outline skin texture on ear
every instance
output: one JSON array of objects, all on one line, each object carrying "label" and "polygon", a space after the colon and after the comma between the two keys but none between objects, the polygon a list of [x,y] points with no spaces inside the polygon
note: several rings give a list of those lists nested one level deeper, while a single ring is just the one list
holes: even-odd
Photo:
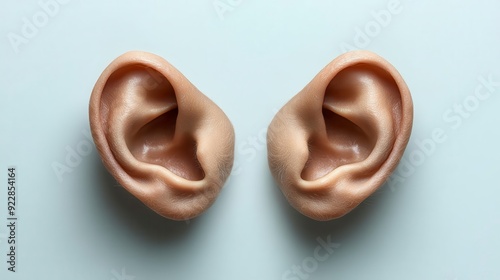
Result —
[{"label": "skin texture on ear", "polygon": [[409,89],[403,79],[394,67],[381,57],[368,51],[353,51],[339,56],[318,73],[308,85],[288,102],[276,115],[268,129],[267,141],[269,166],[274,177],[290,204],[304,215],[316,220],[331,220],[347,214],[380,187],[397,166],[403,154],[410,137],[413,119],[413,106]]},{"label": "skin texture on ear", "polygon": [[184,220],[198,216],[214,202],[232,168],[234,155],[234,130],[229,120],[220,108],[194,86],[176,69],[165,60],[153,54],[142,52],[128,52],[114,60],[103,72],[97,81],[91,95],[89,107],[90,127],[95,144],[106,168],[123,187],[150,208],[162,216],[175,220]]}]

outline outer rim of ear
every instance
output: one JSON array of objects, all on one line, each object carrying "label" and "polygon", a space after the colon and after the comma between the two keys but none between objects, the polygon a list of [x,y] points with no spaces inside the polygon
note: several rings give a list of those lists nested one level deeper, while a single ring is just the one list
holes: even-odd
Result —
[{"label": "outer rim of ear", "polygon": [[[339,56],[329,63],[306,87],[318,81],[322,82],[321,91],[317,92],[323,94],[330,81],[341,71],[356,64],[369,63],[386,71],[390,74],[396,83],[401,94],[402,113],[401,124],[401,130],[396,136],[394,146],[383,165],[376,174],[384,174],[386,175],[377,177],[381,184],[390,176],[400,161],[408,143],[411,134],[413,121],[413,103],[409,89],[403,78],[394,66],[380,56],[370,51],[364,50],[358,50],[345,53]],[[310,181],[302,179],[299,175],[297,187],[302,191],[308,192],[326,188],[334,175],[332,172],[323,177]],[[326,76],[320,74],[327,72]]]},{"label": "outer rim of ear", "polygon": [[[121,55],[111,62],[100,75],[92,91],[89,104],[89,119],[92,136],[101,157],[108,159],[102,163],[120,185],[154,211],[163,216],[175,220],[180,220],[189,219],[197,216],[206,210],[206,208],[196,214],[185,217],[179,217],[170,211],[154,209],[162,206],[157,206],[150,196],[156,195],[158,189],[139,189],[130,187],[131,182],[138,182],[131,175],[126,172],[117,160],[110,147],[105,134],[101,121],[101,99],[106,83],[115,71],[128,66],[139,65],[151,68],[155,70],[165,77],[170,83],[176,93],[183,93],[178,98],[178,103],[184,102],[185,97],[196,94],[198,99],[202,99],[198,103],[213,102],[201,92],[179,71],[167,61],[161,57],[151,53],[139,51],[130,51]],[[150,166],[155,174],[159,176],[158,180],[164,182],[166,185],[175,186],[175,192],[180,193],[184,192],[189,193],[202,193],[207,185],[215,185],[220,190],[229,174],[225,174],[218,180],[205,174],[204,178],[200,180],[190,180],[176,175],[166,168],[162,168],[160,173],[160,167]],[[167,172],[173,176],[161,176],[161,172]],[[232,136],[234,144],[234,130],[228,118],[230,126],[233,131]],[[226,117],[224,113],[220,109],[220,113]],[[204,111],[203,115],[208,115]],[[200,153],[206,151],[197,151]],[[212,205],[213,201],[208,206]]]},{"label": "outer rim of ear", "polygon": [[[298,160],[297,164],[279,166],[284,159],[282,155],[277,157],[268,157],[269,165],[273,175],[283,193],[292,206],[301,213],[313,219],[322,221],[338,218],[348,213],[369,196],[379,189],[395,169],[400,161],[408,143],[411,133],[413,121],[413,104],[410,92],[406,83],[394,66],[380,56],[372,52],[364,50],[346,52],[337,57],[328,64],[298,93],[289,100],[279,111],[271,123],[270,128],[281,123],[290,121],[287,119],[279,120],[284,116],[308,114],[312,111],[321,111],[326,90],[332,79],[345,69],[360,64],[367,64],[381,69],[389,74],[394,81],[399,91],[401,100],[401,117],[398,122],[399,126],[393,142],[392,149],[388,151],[385,159],[372,176],[366,178],[366,185],[372,187],[351,189],[351,185],[345,183],[344,178],[339,176],[352,168],[343,165],[344,171],[340,173],[332,171],[322,177],[312,180],[304,180],[301,175],[302,169],[298,170],[299,166],[305,166],[307,159],[308,145],[302,138],[299,144],[294,145],[293,155],[287,155],[285,159]],[[321,200],[322,205],[332,200],[325,199],[332,190],[332,184],[336,185],[334,192],[353,199],[349,201],[331,201],[340,205],[332,207],[333,212],[315,212],[315,206],[308,206],[303,202],[313,203],[317,200]],[[316,124],[310,123],[306,116],[304,121],[299,119],[291,121],[316,126]],[[311,108],[296,110],[305,107],[297,104],[311,104]],[[274,130],[271,137],[280,137]],[[311,136],[305,131],[305,140]],[[275,152],[278,147],[271,147]],[[268,141],[270,136],[268,131]]]},{"label": "outer rim of ear", "polygon": [[[181,90],[186,87],[175,82],[175,77],[183,76],[178,70],[167,61],[161,57],[151,53],[136,51],[130,51],[120,56],[114,60],[107,66],[98,79],[95,86],[92,91],[89,108],[89,114],[91,130],[92,135],[96,142],[103,146],[98,152],[114,160],[109,162],[112,165],[108,169],[115,178],[122,178],[122,176],[129,176],[116,161],[106,140],[102,126],[100,122],[101,117],[100,106],[102,93],[106,84],[100,81],[107,81],[114,72],[121,68],[134,65],[141,65],[149,67],[157,71],[166,77],[172,85],[175,90]],[[200,188],[203,184],[204,179],[196,181],[188,180],[179,176],[175,176],[178,185],[185,188],[187,190]],[[119,182],[122,186],[126,187],[123,182]]]}]

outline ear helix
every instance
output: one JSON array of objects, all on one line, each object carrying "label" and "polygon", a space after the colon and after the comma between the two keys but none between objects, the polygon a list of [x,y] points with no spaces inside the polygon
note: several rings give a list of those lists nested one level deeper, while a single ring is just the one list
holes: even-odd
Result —
[{"label": "ear helix", "polygon": [[295,96],[278,112],[268,128],[268,160],[271,171],[282,191],[292,206],[305,215],[317,220],[329,220],[345,215],[378,189],[396,167],[403,154],[410,136],[413,118],[413,107],[410,92],[402,77],[392,65],[376,54],[366,51],[354,51],[339,56],[329,64],[300,92]]},{"label": "ear helix", "polygon": [[124,54],[113,61],[103,72],[97,81],[90,98],[89,115],[91,129],[95,144],[106,168],[124,188],[157,213],[165,217],[176,220],[190,219],[205,211],[215,200],[230,172],[233,164],[234,150],[234,130],[228,118],[217,105],[204,95],[177,70],[165,60],[153,54],[135,51]]}]

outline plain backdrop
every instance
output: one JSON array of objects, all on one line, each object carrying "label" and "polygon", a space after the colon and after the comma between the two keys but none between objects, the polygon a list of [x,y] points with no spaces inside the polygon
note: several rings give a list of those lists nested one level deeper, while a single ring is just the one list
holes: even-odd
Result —
[{"label": "plain backdrop", "polygon": [[[90,279],[94,280],[199,279],[432,279],[500,279],[500,164],[500,112],[500,2],[493,0],[465,1],[412,1],[404,0],[348,1],[246,0],[121,1],[42,0],[38,1],[1,1],[0,13],[0,279]],[[303,216],[290,207],[273,181],[267,165],[265,135],[268,124],[276,112],[336,56],[351,48],[369,49],[383,56],[399,70],[411,90],[415,108],[413,133],[401,165],[388,183],[347,216],[330,222],[316,222]],[[149,51],[164,57],[225,111],[234,125],[237,139],[233,174],[213,206],[201,216],[190,221],[174,222],[159,217],[122,189],[103,167],[88,134],[88,101],[93,85],[104,68],[116,57],[129,50]],[[7,272],[7,169],[10,165],[17,167],[17,273]],[[325,258],[318,260],[315,252],[321,241],[335,243],[335,250],[318,249]],[[67,166],[66,173],[55,172],[54,166]]]}]

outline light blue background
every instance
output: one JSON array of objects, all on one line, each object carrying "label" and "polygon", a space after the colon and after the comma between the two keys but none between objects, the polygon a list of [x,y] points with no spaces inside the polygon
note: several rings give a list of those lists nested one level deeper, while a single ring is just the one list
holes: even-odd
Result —
[{"label": "light blue background", "polygon": [[[20,45],[17,54],[9,39],[11,32],[22,36],[23,16],[29,20],[43,10],[37,1],[3,1],[0,5],[0,236],[0,279],[65,279],[120,280],[132,275],[137,279],[281,279],[286,272],[314,255],[319,238],[337,243],[339,247],[306,276],[312,279],[500,279],[500,165],[498,161],[500,153],[500,86],[494,87],[490,96],[464,118],[453,112],[455,104],[471,101],[481,76],[500,82],[500,2],[492,0],[468,1],[400,1],[400,12],[392,14],[390,22],[375,33],[365,47],[382,55],[398,69],[411,89],[415,106],[414,129],[404,160],[415,165],[410,153],[423,155],[416,143],[430,138],[434,129],[442,129],[447,137],[410,171],[399,168],[396,174],[404,175],[404,181],[386,185],[349,215],[331,222],[315,222],[304,217],[289,206],[274,183],[267,166],[264,133],[275,112],[305,85],[325,65],[342,52],[342,44],[355,45],[356,29],[370,26],[374,13],[387,8],[389,0],[363,1],[254,1],[220,0],[232,8],[219,16],[212,0],[156,1],[89,1],[73,0],[63,5],[34,36]],[[88,129],[88,100],[95,81],[111,60],[128,50],[144,50],[163,56],[224,110],[234,124],[237,136],[235,168],[232,177],[213,206],[205,214],[189,222],[173,222],[159,217],[118,186],[102,166],[97,152],[93,150],[59,180],[52,167],[55,162],[64,164],[68,151],[89,143],[84,134]],[[6,271],[6,169],[10,164],[18,167],[18,273]],[[454,121],[442,118],[447,113]]]}]

